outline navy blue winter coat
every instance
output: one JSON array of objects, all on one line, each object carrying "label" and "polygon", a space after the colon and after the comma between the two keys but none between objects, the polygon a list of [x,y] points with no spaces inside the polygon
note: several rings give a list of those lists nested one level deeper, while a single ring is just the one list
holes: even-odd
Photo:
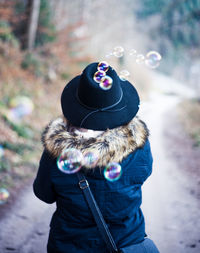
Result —
[{"label": "navy blue winter coat", "polygon": [[[86,139],[68,131],[67,122],[65,118],[59,118],[51,122],[44,131],[43,137],[44,151],[40,163],[38,173],[33,185],[35,194],[38,198],[47,203],[51,203],[56,202],[57,208],[51,220],[48,244],[48,252],[57,253],[95,253],[104,253],[108,252],[99,232],[82,192],[78,185],[78,179],[76,174],[66,174],[58,170],[56,162],[57,158],[63,149],[73,147],[79,149],[84,153],[88,151],[96,152],[99,157],[98,163],[95,168],[82,168],[101,211],[106,221],[118,247],[123,247],[143,241],[145,236],[145,227],[144,218],[140,207],[142,200],[141,186],[147,178],[152,173],[152,157],[148,135],[148,131],[144,122],[135,117],[128,125],[105,131],[104,133],[96,138],[92,138]],[[119,180],[112,182],[108,181],[104,178],[103,171],[104,167],[111,161],[119,162],[122,167],[122,174]]]}]

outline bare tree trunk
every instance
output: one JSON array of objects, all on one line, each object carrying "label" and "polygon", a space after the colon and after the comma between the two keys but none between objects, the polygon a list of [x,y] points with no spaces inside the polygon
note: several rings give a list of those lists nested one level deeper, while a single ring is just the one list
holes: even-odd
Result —
[{"label": "bare tree trunk", "polygon": [[28,33],[28,39],[27,43],[28,49],[30,52],[34,47],[36,35],[38,24],[39,15],[40,11],[40,0],[30,0],[31,4],[31,9],[29,22]]}]

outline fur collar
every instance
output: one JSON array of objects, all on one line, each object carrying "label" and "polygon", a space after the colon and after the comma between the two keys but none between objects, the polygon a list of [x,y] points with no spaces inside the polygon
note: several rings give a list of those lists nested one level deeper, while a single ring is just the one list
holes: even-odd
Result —
[{"label": "fur collar", "polygon": [[126,125],[104,131],[103,133],[95,138],[86,139],[74,133],[68,131],[67,120],[63,117],[59,117],[48,124],[44,131],[42,135],[42,140],[44,148],[54,157],[58,157],[62,151],[66,148],[76,148],[84,154],[88,152],[95,152],[99,158],[98,162],[96,166],[100,167],[104,167],[110,162],[120,162],[131,153],[135,151],[138,148],[142,148],[144,145],[149,135],[149,132],[146,126],[146,124],[137,117],[136,117]]}]

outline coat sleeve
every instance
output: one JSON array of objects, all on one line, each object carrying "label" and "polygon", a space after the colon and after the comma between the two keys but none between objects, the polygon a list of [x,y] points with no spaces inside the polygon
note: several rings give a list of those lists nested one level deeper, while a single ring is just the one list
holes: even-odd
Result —
[{"label": "coat sleeve", "polygon": [[33,184],[33,190],[35,195],[41,200],[49,204],[50,204],[56,201],[56,193],[53,188],[53,186],[51,180],[51,168],[53,160],[47,151],[44,150],[40,162],[38,172]]},{"label": "coat sleeve", "polygon": [[144,150],[144,151],[146,159],[143,160],[145,160],[144,163],[145,165],[146,163],[146,175],[145,180],[152,174],[153,160],[153,158],[151,150],[151,146],[149,141],[148,139],[145,145]]},{"label": "coat sleeve", "polygon": [[151,175],[152,171],[153,159],[151,151],[151,148],[149,140],[147,140],[143,148],[138,149],[134,162],[136,169],[135,177],[137,182],[141,184],[143,184],[146,179]]}]

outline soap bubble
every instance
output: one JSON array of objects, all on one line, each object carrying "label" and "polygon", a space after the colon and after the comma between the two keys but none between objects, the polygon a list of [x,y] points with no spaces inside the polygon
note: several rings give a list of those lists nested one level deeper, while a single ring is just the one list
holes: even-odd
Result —
[{"label": "soap bubble", "polygon": [[105,61],[101,61],[103,62],[99,62],[97,69],[100,71],[104,71],[105,73],[109,68],[109,64]]},{"label": "soap bubble", "polygon": [[137,52],[135,49],[131,49],[129,53],[130,56],[136,56]]},{"label": "soap bubble", "polygon": [[23,118],[25,116],[31,114],[34,108],[34,105],[31,99],[25,96],[18,96],[16,97],[11,99],[10,104],[10,106],[11,108],[8,116],[12,119],[10,120],[19,120]]},{"label": "soap bubble", "polygon": [[107,74],[103,71],[98,71],[96,72],[95,73],[93,78],[94,80],[95,81],[99,83],[101,81],[102,77],[103,77]]},{"label": "soap bubble", "polygon": [[111,88],[112,86],[113,81],[111,77],[106,75],[107,76],[104,76],[101,80],[100,84],[99,85],[103,90],[107,90]]},{"label": "soap bubble", "polygon": [[124,81],[128,80],[128,79],[130,75],[129,71],[127,70],[122,70],[121,72],[120,70],[120,75],[119,76],[122,81]]},{"label": "soap bubble", "polygon": [[149,51],[146,56],[146,58],[145,62],[146,66],[153,69],[158,67],[162,58],[162,57],[158,52],[154,51]]},{"label": "soap bubble", "polygon": [[65,149],[58,158],[57,161],[57,165],[60,171],[61,171],[67,174],[72,174],[78,172],[81,168],[83,160],[84,159],[82,154],[81,151],[78,150],[74,148],[68,148],[70,149]]},{"label": "soap bubble", "polygon": [[108,164],[104,170],[104,176],[107,180],[113,182],[111,181],[115,181],[118,180],[121,176],[122,172],[121,165],[115,162],[112,162]]},{"label": "soap bubble", "polygon": [[96,163],[97,165],[98,158],[97,154],[93,152],[87,152],[84,156],[84,165],[88,167],[95,167]]},{"label": "soap bubble", "polygon": [[113,55],[119,58],[120,57],[122,57],[124,53],[124,48],[120,46],[116,46],[113,51]]},{"label": "soap bubble", "polygon": [[4,149],[2,145],[0,145],[0,158],[3,157],[4,153]]},{"label": "soap bubble", "polygon": [[136,57],[136,62],[137,64],[141,64],[144,63],[145,57],[143,54],[138,54]]},{"label": "soap bubble", "polygon": [[4,204],[7,200],[9,198],[10,194],[5,188],[0,188],[0,204]]}]

